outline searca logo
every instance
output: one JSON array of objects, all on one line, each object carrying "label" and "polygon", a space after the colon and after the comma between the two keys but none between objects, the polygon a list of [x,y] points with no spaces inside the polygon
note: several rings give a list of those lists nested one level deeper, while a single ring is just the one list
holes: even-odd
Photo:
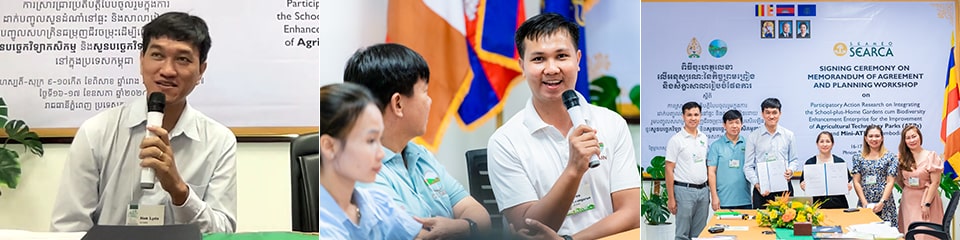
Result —
[{"label": "searca logo", "polygon": [[877,57],[894,57],[893,43],[892,41],[888,42],[877,41],[873,42],[851,42],[843,43],[845,42],[839,42],[834,45],[832,51],[836,56],[841,57],[861,58],[866,57],[872,58]]}]

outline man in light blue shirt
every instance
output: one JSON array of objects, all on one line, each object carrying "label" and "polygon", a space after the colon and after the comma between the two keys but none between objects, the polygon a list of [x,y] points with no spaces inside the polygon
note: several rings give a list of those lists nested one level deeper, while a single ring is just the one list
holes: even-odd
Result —
[{"label": "man in light blue shirt", "polygon": [[381,139],[384,153],[383,166],[379,172],[373,185],[366,185],[362,187],[377,187],[388,193],[393,200],[422,223],[424,228],[431,230],[421,238],[427,239],[440,238],[463,238],[475,235],[489,228],[491,220],[486,209],[470,195],[461,184],[449,174],[443,166],[422,146],[411,142],[412,139],[425,133],[432,100],[427,94],[428,84],[430,76],[426,61],[422,56],[406,46],[390,43],[378,44],[359,50],[348,60],[344,75],[344,81],[357,83],[367,87],[379,101],[385,128]]},{"label": "man in light blue shirt", "polygon": [[742,114],[737,110],[728,110],[723,116],[725,135],[710,144],[707,156],[708,176],[711,192],[711,206],[714,211],[721,209],[751,209],[751,204],[750,186],[743,173],[743,166],[745,155],[746,139],[740,135],[742,127]]},{"label": "man in light blue shirt", "polygon": [[[794,172],[800,168],[801,164],[798,160],[795,136],[793,132],[778,125],[781,114],[781,106],[780,101],[776,98],[767,98],[761,104],[762,114],[764,122],[764,127],[753,131],[748,138],[745,150],[744,175],[753,187],[753,208],[761,208],[768,200],[772,200],[785,193],[793,197],[793,189],[790,180]],[[757,167],[757,162],[771,162],[774,161],[784,161],[786,166],[786,170],[782,175],[787,180],[788,190],[778,192],[760,191],[759,177]],[[782,176],[778,174],[770,173],[768,177]]]}]

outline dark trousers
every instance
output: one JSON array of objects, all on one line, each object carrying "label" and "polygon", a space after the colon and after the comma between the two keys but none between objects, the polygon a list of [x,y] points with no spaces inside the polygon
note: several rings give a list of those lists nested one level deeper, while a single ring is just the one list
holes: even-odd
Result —
[{"label": "dark trousers", "polygon": [[837,195],[833,196],[823,196],[813,197],[814,202],[825,201],[820,207],[822,209],[845,209],[849,208],[847,199],[845,195]]},{"label": "dark trousers", "polygon": [[720,209],[753,209],[751,204],[746,204],[748,205],[730,206],[721,206]]},{"label": "dark trousers", "polygon": [[753,191],[752,197],[753,201],[753,209],[764,209],[765,207],[764,205],[768,203],[768,201],[775,200],[784,193],[788,193],[788,196],[792,197],[794,192],[792,183],[788,183],[788,191],[774,192],[769,193],[766,197],[762,196],[760,192],[758,191],[756,187],[752,187]]}]

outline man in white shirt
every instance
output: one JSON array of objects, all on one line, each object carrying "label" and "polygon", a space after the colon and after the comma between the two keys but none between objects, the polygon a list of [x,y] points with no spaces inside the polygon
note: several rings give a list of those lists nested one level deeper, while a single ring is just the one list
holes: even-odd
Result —
[{"label": "man in white shirt", "polygon": [[[566,238],[581,239],[595,239],[640,227],[640,179],[629,129],[621,116],[607,109],[591,105],[580,95],[580,106],[587,125],[574,125],[561,99],[562,93],[575,87],[581,54],[577,47],[579,32],[577,25],[556,14],[542,14],[528,19],[518,29],[515,35],[516,45],[520,54],[520,63],[523,74],[532,92],[532,97],[523,108],[493,134],[488,143],[488,168],[491,182],[499,208],[511,224],[525,233],[540,233],[539,228],[528,226],[526,219],[537,220]],[[588,167],[591,156],[598,156],[601,163],[596,169]]]},{"label": "man in white shirt", "polygon": [[[100,113],[84,122],[78,130],[71,145],[62,176],[60,189],[53,209],[51,231],[88,231],[93,225],[114,225],[137,224],[136,217],[129,219],[128,215],[158,217],[157,224],[197,224],[202,232],[236,232],[236,138],[229,129],[187,105],[186,98],[198,84],[206,68],[206,61],[211,42],[205,21],[199,17],[180,12],[169,12],[159,16],[143,27],[143,45],[140,58],[140,67],[146,93],[133,101]],[[146,126],[146,94],[154,92],[164,93],[166,102],[162,126]],[[157,183],[153,189],[140,189],[141,168],[154,169]],[[147,136],[146,131],[153,132],[157,136]],[[160,213],[149,213],[148,208]]]},{"label": "man in white shirt", "polygon": [[[765,126],[750,133],[745,150],[745,160],[743,169],[745,176],[753,188],[753,208],[760,208],[769,201],[784,194],[793,196],[793,187],[790,181],[794,172],[799,170],[802,163],[798,160],[794,133],[778,124],[781,116],[781,104],[777,98],[767,98],[761,103],[762,115]],[[771,192],[766,190],[762,191],[759,182],[760,177],[783,177],[787,180],[788,191]],[[757,173],[757,163],[782,161],[787,168],[783,174],[776,173]]]},{"label": "man in white shirt", "polygon": [[668,195],[668,210],[676,216],[675,240],[687,240],[698,237],[700,233],[706,225],[709,212],[710,200],[710,190],[707,186],[708,177],[707,173],[706,158],[708,146],[706,135],[698,129],[701,118],[701,106],[695,102],[688,102],[682,105],[682,114],[684,125],[683,129],[669,139],[666,148],[665,177]]}]

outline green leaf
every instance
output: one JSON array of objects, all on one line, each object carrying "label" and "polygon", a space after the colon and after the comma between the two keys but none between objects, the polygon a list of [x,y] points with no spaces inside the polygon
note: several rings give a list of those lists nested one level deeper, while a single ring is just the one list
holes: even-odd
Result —
[{"label": "green leaf", "polygon": [[20,177],[21,171],[20,164],[18,160],[18,154],[14,151],[4,148],[0,148],[0,185],[4,185],[14,189],[16,188]]},{"label": "green leaf", "polygon": [[649,173],[653,179],[664,179],[665,177],[665,157],[663,156],[657,156],[652,159],[651,160],[650,167],[646,168],[647,173]]},{"label": "green leaf", "polygon": [[591,103],[595,105],[607,108],[615,112],[619,112],[616,105],[617,98],[621,92],[617,82],[617,79],[611,76],[605,75],[590,82],[590,85],[598,87],[599,89],[591,87],[590,93]]},{"label": "green leaf", "polygon": [[632,103],[637,106],[638,110],[640,107],[640,85],[638,84],[631,89],[629,93],[629,97]]},{"label": "green leaf", "polygon": [[6,104],[2,98],[0,98],[0,126],[5,126],[5,125],[8,120],[8,108]]},{"label": "green leaf", "polygon": [[14,140],[23,144],[27,150],[28,150],[32,153],[42,157],[44,152],[42,144],[39,137],[37,133],[31,131],[24,121],[20,120],[14,120],[9,122],[3,127],[8,135],[8,138]]}]

